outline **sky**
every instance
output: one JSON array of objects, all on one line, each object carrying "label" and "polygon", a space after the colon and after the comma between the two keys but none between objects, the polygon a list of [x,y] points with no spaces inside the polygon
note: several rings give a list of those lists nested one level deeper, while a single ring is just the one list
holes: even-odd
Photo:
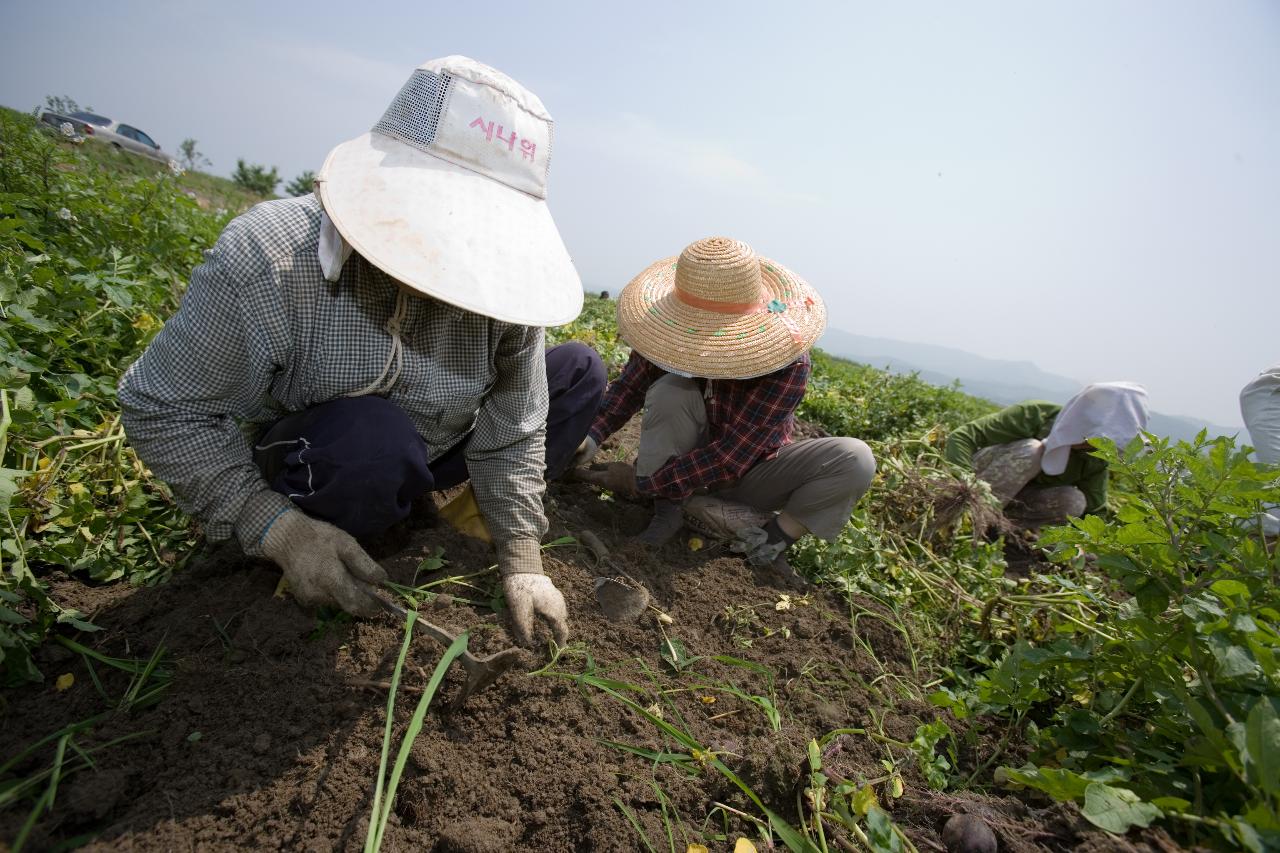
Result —
[{"label": "sky", "polygon": [[59,93],[141,128],[169,150],[194,137],[218,174],[229,174],[237,158],[278,167],[285,179],[320,166],[329,148],[370,129],[414,67],[433,57],[463,53],[504,71],[540,96],[557,123],[548,201],[588,291],[618,290],[649,264],[706,235],[735,236],[809,280],[827,300],[830,327],[858,334],[951,346],[993,358],[1026,361],[1082,382],[1130,379],[1148,387],[1152,409],[1239,427],[1238,390],[1280,356],[1280,2],[1245,1],[914,3],[596,2],[448,4],[415,2],[6,2],[0,38],[0,104],[28,110]]}]

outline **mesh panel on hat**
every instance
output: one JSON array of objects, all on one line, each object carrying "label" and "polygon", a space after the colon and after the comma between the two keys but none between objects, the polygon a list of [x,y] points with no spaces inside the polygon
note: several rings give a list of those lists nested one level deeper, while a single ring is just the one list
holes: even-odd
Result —
[{"label": "mesh panel on hat", "polygon": [[452,79],[447,73],[439,75],[422,69],[416,69],[374,127],[373,131],[399,139],[425,152],[434,142],[438,124]]}]

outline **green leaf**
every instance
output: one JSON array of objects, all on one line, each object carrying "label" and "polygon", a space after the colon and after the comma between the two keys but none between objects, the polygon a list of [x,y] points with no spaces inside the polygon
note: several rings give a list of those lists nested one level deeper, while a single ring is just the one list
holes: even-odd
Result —
[{"label": "green leaf", "polygon": [[22,306],[15,304],[10,304],[5,308],[9,315],[18,319],[29,326],[41,332],[51,332],[57,329],[57,326],[43,318],[35,315],[28,309]]},{"label": "green leaf", "polygon": [[35,237],[22,231],[16,231],[13,236],[19,241],[34,251],[40,252],[44,252],[46,248],[44,243]]},{"label": "green leaf", "polygon": [[893,822],[883,810],[873,807],[867,814],[866,818],[867,830],[866,834],[870,849],[875,853],[902,853],[905,849],[901,838],[894,828]]},{"label": "green leaf", "polygon": [[1248,751],[1242,756],[1250,782],[1261,787],[1267,793],[1273,795],[1280,794],[1280,719],[1270,701],[1265,697],[1258,700],[1251,709],[1245,724],[1245,741]]},{"label": "green leaf", "polygon": [[1243,583],[1239,581],[1227,579],[1223,579],[1214,582],[1209,588],[1218,595],[1226,597],[1239,596],[1248,597],[1248,587]]},{"label": "green leaf", "polygon": [[1144,524],[1138,523],[1122,526],[1116,536],[1116,541],[1122,545],[1133,546],[1147,544],[1161,544],[1168,541],[1168,534],[1160,532]]},{"label": "green leaf", "polygon": [[1226,613],[1217,601],[1209,595],[1201,595],[1187,598],[1182,605],[1182,612],[1200,625],[1206,622],[1212,622],[1225,617]]},{"label": "green leaf", "polygon": [[18,411],[31,411],[34,407],[34,395],[29,386],[24,386],[14,391],[14,408]]},{"label": "green leaf", "polygon": [[1005,780],[1042,791],[1055,800],[1062,802],[1076,801],[1084,796],[1091,781],[1069,770],[1049,768],[1038,768],[1033,765],[1027,765],[1020,769],[1001,768]]},{"label": "green leaf", "polygon": [[867,784],[857,791],[850,799],[850,805],[855,814],[862,816],[868,814],[872,808],[876,808],[877,804],[877,800],[873,786]]},{"label": "green leaf", "polygon": [[1246,613],[1235,613],[1231,619],[1231,624],[1232,628],[1243,633],[1254,633],[1259,630],[1257,625],[1253,618]]},{"label": "green leaf", "polygon": [[1164,585],[1153,579],[1147,578],[1140,583],[1136,592],[1136,599],[1140,609],[1147,617],[1156,618],[1165,612],[1169,605],[1170,597],[1168,592]]},{"label": "green leaf", "polygon": [[678,638],[664,637],[660,642],[659,652],[661,659],[671,666],[674,671],[679,672],[689,668],[697,659],[690,657],[683,643]]},{"label": "green leaf", "polygon": [[127,288],[109,283],[104,283],[103,288],[112,302],[119,307],[127,309],[133,307],[133,299]]},{"label": "green leaf", "polygon": [[1122,835],[1134,826],[1147,827],[1162,815],[1161,809],[1144,801],[1131,791],[1095,782],[1087,786],[1082,813],[1090,822],[1107,831]]},{"label": "green leaf", "polygon": [[1159,808],[1165,812],[1185,812],[1191,805],[1190,801],[1182,798],[1165,796],[1167,797],[1158,797],[1151,800],[1151,804]]},{"label": "green leaf", "polygon": [[82,618],[80,612],[73,610],[63,610],[58,614],[57,621],[60,624],[69,624],[81,631],[88,632],[94,632],[101,631],[102,628]]},{"label": "green leaf", "polygon": [[927,701],[935,706],[949,709],[956,718],[960,720],[968,719],[969,710],[964,701],[955,695],[950,688],[944,687],[928,695]]},{"label": "green leaf", "polygon": [[26,624],[29,620],[20,614],[6,607],[0,606],[0,623],[13,624]]},{"label": "green leaf", "polygon": [[1234,678],[1256,674],[1259,670],[1258,665],[1248,650],[1241,646],[1233,644],[1222,634],[1214,634],[1208,638],[1207,644],[1218,666],[1218,676],[1225,678]]},{"label": "green leaf", "polygon": [[810,769],[815,772],[820,771],[822,767],[821,751],[819,747],[816,739],[811,739],[807,746],[807,753]]},{"label": "green leaf", "polygon": [[29,476],[29,472],[6,468],[0,468],[0,512],[8,512],[13,497],[19,491],[21,482]]}]

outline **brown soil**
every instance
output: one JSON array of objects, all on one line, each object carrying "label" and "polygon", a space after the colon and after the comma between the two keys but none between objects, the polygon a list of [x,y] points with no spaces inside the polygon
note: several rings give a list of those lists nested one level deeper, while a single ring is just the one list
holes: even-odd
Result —
[{"label": "brown soil", "polygon": [[[382,742],[386,690],[366,685],[388,679],[404,632],[394,619],[320,618],[274,592],[279,575],[272,566],[226,549],[200,557],[163,587],[91,587],[65,577],[53,585],[58,600],[84,611],[106,630],[79,640],[114,657],[145,657],[162,644],[172,681],[157,703],[115,713],[75,740],[85,750],[128,734],[143,735],[93,753],[94,766],[63,779],[52,812],[36,823],[28,849],[83,844],[86,850],[361,849]],[[683,538],[652,555],[626,541],[647,521],[643,506],[602,499],[585,484],[554,484],[547,499],[553,537],[593,529],[612,551],[612,566],[597,567],[594,554],[576,545],[548,549],[545,563],[573,613],[573,640],[589,653],[599,674],[640,687],[632,696],[642,706],[654,705],[716,754],[782,816],[795,824],[808,740],[839,728],[862,728],[909,742],[917,726],[939,715],[920,699],[927,673],[913,671],[912,650],[890,622],[864,617],[852,622],[843,596],[824,589],[779,610],[786,589],[714,545],[694,552]],[[746,796],[711,768],[658,763],[607,743],[670,751],[684,750],[610,696],[566,677],[529,674],[544,662],[529,652],[526,663],[457,711],[432,710],[410,754],[384,849],[458,851],[645,849],[633,819],[656,849],[668,850],[667,822],[678,851],[694,840],[724,850],[752,828],[715,804],[758,814]],[[898,801],[881,792],[880,801],[923,850],[941,849],[939,831],[950,814],[969,811],[985,818],[1005,850],[1166,849],[1155,835],[1138,847],[1087,829],[1072,811],[1005,798],[930,793],[904,751],[856,735],[842,742],[838,771],[848,779],[882,779],[888,759],[903,773],[907,792]],[[82,657],[51,643],[40,653],[47,684],[5,693],[0,756],[12,756],[50,732],[111,708],[128,687],[128,676],[96,665],[109,702],[97,691]],[[394,579],[409,583],[421,559],[441,547],[449,564],[428,578],[483,572],[491,552],[423,513],[375,547]],[[593,597],[592,577],[617,569],[643,582],[671,621],[664,631],[699,659],[677,678],[659,656],[665,635],[653,609],[632,625],[605,623]],[[500,616],[488,607],[496,581],[491,575],[449,587],[423,617],[455,630],[471,629],[471,649],[487,654],[511,643]],[[423,686],[442,650],[425,639],[412,645],[404,685]],[[710,687],[728,684],[774,699],[781,716],[778,732],[756,705]],[[948,717],[970,769],[987,738]],[[47,745],[13,768],[18,779],[50,766],[54,746]],[[30,802],[0,813],[0,840],[16,837]],[[396,744],[417,699],[409,695],[396,705]],[[589,666],[584,656],[569,654],[555,668],[575,675]],[[768,675],[711,659],[729,655],[767,668]],[[462,683],[455,667],[441,692],[446,701]],[[74,686],[57,692],[54,678],[72,673]]]}]

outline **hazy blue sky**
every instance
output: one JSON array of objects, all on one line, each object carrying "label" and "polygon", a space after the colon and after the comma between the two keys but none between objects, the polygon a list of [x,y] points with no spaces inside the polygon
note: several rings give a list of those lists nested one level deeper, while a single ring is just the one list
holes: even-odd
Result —
[{"label": "hazy blue sky", "polygon": [[502,69],[540,95],[557,121],[550,203],[588,289],[617,289],[652,261],[700,237],[722,233],[742,239],[808,278],[828,300],[832,327],[862,334],[949,345],[996,358],[1027,360],[1080,381],[1127,379],[1147,384],[1153,408],[1238,426],[1237,391],[1259,370],[1280,360],[1280,9],[1276,2],[836,3],[245,3],[7,2],[0,31],[0,104],[31,109],[48,93],[66,94],[144,129],[169,150],[193,136],[223,175],[241,158],[279,166],[286,178],[320,165],[329,148],[370,128],[414,66],[434,56],[463,53]]}]

